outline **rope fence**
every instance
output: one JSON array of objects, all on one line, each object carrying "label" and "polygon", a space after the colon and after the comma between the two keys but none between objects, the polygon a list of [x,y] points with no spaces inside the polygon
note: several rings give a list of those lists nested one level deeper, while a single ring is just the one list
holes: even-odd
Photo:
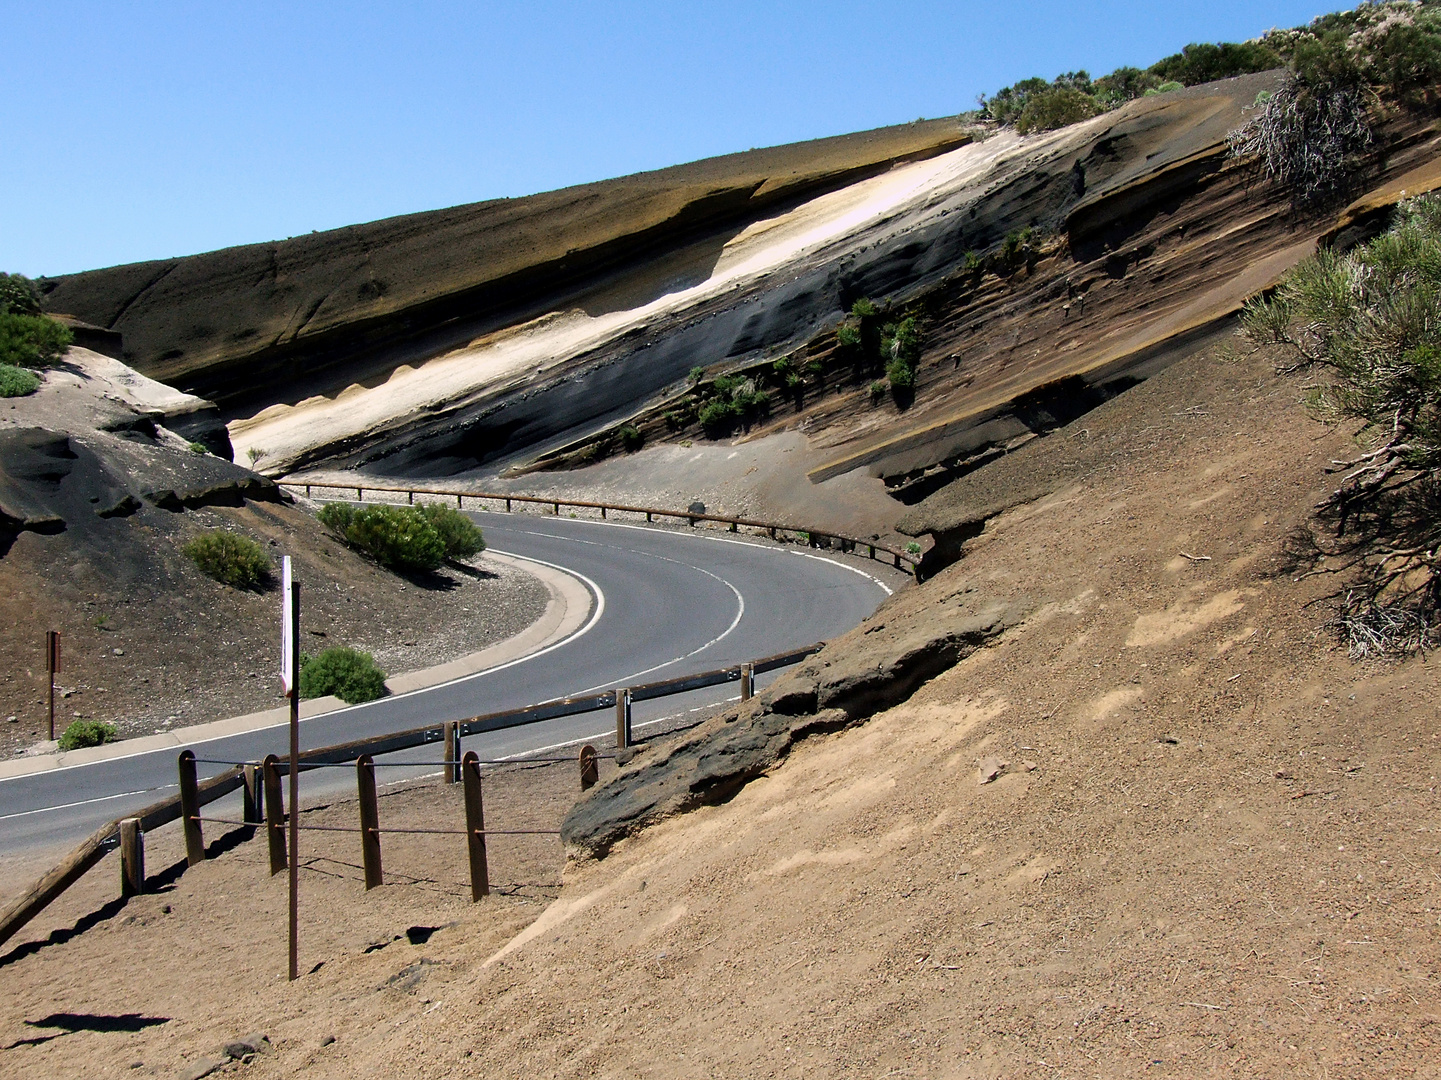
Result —
[{"label": "rope fence", "polygon": [[[383,834],[428,834],[465,836],[474,901],[490,895],[487,835],[559,835],[559,829],[486,829],[480,767],[570,763],[578,766],[581,792],[597,784],[599,760],[620,760],[633,744],[632,704],[738,681],[742,702],[753,697],[756,675],[799,663],[822,648],[819,644],[712,671],[406,730],[310,750],[298,756],[297,773],[319,768],[356,767],[360,825],[355,827],[296,824],[301,831],[354,833],[360,835],[367,890],[384,883],[379,841]],[[206,860],[203,824],[248,828],[265,827],[271,875],[289,867],[285,830],[289,817],[283,802],[281,778],[289,774],[289,763],[269,754],[260,762],[196,757],[188,748],[178,755],[179,793],[103,825],[0,914],[0,945],[5,942],[113,850],[120,850],[122,898],[145,892],[145,834],[177,820],[184,831],[187,866]],[[444,744],[443,760],[382,762],[385,768],[440,768],[444,784],[463,784],[465,828],[381,828],[373,758],[438,742]],[[577,757],[547,756],[482,759],[473,751],[462,752],[462,740],[468,736],[612,708],[616,719],[615,752],[602,753],[592,744],[582,746]],[[242,796],[242,818],[201,817],[201,808],[240,790]],[[202,780],[197,773],[200,764],[224,767],[224,771]]]}]

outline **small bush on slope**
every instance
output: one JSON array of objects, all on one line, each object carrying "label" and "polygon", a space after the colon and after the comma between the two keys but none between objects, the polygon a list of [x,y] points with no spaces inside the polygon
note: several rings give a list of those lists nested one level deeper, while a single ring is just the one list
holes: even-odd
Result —
[{"label": "small bush on slope", "polygon": [[1246,331],[1255,343],[1278,346],[1297,366],[1319,369],[1330,377],[1311,393],[1310,408],[1328,423],[1358,423],[1359,452],[1350,460],[1333,464],[1342,481],[1322,508],[1334,527],[1338,547],[1320,554],[1344,555],[1360,576],[1346,591],[1337,625],[1345,634],[1353,655],[1427,646],[1441,606],[1441,328],[1434,314],[1441,308],[1441,196],[1426,196],[1401,205],[1395,226],[1373,241],[1343,256],[1326,250],[1297,267],[1270,298],[1250,302],[1243,315]]},{"label": "small bush on slope", "polygon": [[338,646],[326,649],[314,657],[302,656],[299,683],[300,697],[307,699],[333,694],[348,704],[356,704],[377,699],[385,695],[385,674],[375,663],[372,655],[347,647]]},{"label": "small bush on slope", "polygon": [[6,364],[0,364],[0,397],[18,397],[34,393],[40,384],[40,380],[32,371]]},{"label": "small bush on slope", "polygon": [[263,548],[255,541],[223,529],[216,529],[194,538],[183,546],[182,551],[203,573],[222,583],[238,589],[255,589],[264,583],[270,575],[270,562]]},{"label": "small bush on slope", "polygon": [[330,503],[320,511],[319,520],[337,534],[350,546],[368,555],[383,565],[396,569],[428,571],[437,569],[445,558],[468,558],[485,549],[482,531],[458,511],[436,504],[414,507],[373,506],[358,508],[342,503]]},{"label": "small bush on slope", "polygon": [[65,751],[101,745],[115,740],[118,736],[118,730],[114,724],[93,720],[76,720],[69,725],[58,739],[58,749]]}]

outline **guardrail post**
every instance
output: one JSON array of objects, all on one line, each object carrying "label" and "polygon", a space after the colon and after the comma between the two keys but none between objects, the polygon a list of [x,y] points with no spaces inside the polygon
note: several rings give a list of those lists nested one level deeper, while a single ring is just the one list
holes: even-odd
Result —
[{"label": "guardrail post", "polygon": [[121,863],[121,888],[122,896],[127,897],[141,894],[144,890],[145,875],[144,860],[144,841],[139,818],[129,818],[119,821],[119,832]]},{"label": "guardrail post", "polygon": [[188,865],[193,867],[204,861],[205,855],[203,837],[199,816],[198,785],[194,752],[188,749],[181,752],[178,759],[179,781],[182,823],[184,831]]},{"label": "guardrail post", "polygon": [[741,666],[740,676],[741,690],[741,701],[748,701],[754,694],[754,675],[753,664],[744,662]]},{"label": "guardrail post", "polygon": [[414,491],[407,491],[408,505],[414,505]]},{"label": "guardrail post", "polygon": [[308,499],[311,495],[311,484],[306,484],[305,487],[306,496]]},{"label": "guardrail post", "polygon": [[580,749],[579,757],[581,790],[585,791],[594,786],[598,779],[598,763],[597,752],[594,746],[587,744]]},{"label": "guardrail post", "polygon": [[895,568],[900,568],[901,563],[900,554],[893,554],[893,561]]},{"label": "guardrail post", "polygon": [[363,502],[363,490],[360,486],[356,488],[358,502]]},{"label": "guardrail post", "polygon": [[284,831],[285,816],[277,756],[272,754],[266,756],[262,764],[264,794],[264,804],[270,865],[270,872],[272,876],[287,868],[288,861]]},{"label": "guardrail post", "polygon": [[509,498],[505,498],[505,512],[510,513],[512,509],[512,500]]},{"label": "guardrail post", "polygon": [[652,513],[648,511],[646,514],[646,519],[647,523],[651,523],[653,521],[653,517]]},{"label": "guardrail post", "polygon": [[631,695],[629,689],[619,689],[615,692],[616,700],[616,749],[626,749],[631,745],[632,725]]},{"label": "guardrail post", "polygon": [[484,827],[482,784],[478,756],[473,750],[466,753],[462,761],[462,767],[467,828],[467,838],[473,902],[478,901],[489,894],[488,866]]},{"label": "guardrail post", "polygon": [[463,509],[463,494],[457,494],[457,509]]},{"label": "guardrail post", "polygon": [[259,824],[262,820],[263,791],[259,772],[255,764],[246,764],[243,768],[243,776],[244,780],[242,820],[249,824]]},{"label": "guardrail post", "polygon": [[362,754],[356,759],[357,782],[364,876],[367,891],[383,884],[377,798],[373,758],[368,754]]}]

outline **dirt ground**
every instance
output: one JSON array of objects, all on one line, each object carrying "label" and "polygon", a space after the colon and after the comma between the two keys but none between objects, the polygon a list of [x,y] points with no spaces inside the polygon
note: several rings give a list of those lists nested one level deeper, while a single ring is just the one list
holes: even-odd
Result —
[{"label": "dirt ground", "polygon": [[[1441,1075],[1441,736],[1437,661],[1352,665],[1325,626],[1333,576],[1301,576],[1284,549],[1326,487],[1322,468],[1347,442],[1305,416],[1299,381],[1276,376],[1263,357],[1180,363],[1107,406],[1120,414],[1091,470],[1052,495],[994,519],[959,564],[898,595],[854,633],[883,632],[889,611],[925,608],[944,620],[949,600],[967,589],[1025,603],[1027,620],[865,725],[803,743],[784,763],[725,803],[671,819],[619,845],[606,860],[566,865],[553,847],[492,857],[497,877],[517,886],[491,904],[467,904],[460,847],[440,837],[432,857],[397,841],[393,885],[364,894],[348,837],[306,872],[305,977],[286,985],[280,934],[283,881],[265,877],[263,847],[253,840],[166,882],[169,892],[109,906],[117,870],[104,868],[35,922],[1,954],[0,1076],[178,1075],[230,1038],[259,1029],[274,1048],[216,1074],[253,1077],[486,1076],[1364,1077]],[[496,779],[493,824],[557,820],[577,791],[568,765]],[[381,817],[452,821],[456,794],[431,787],[384,801]],[[1044,441],[1063,458],[1091,435],[1085,418]],[[18,892],[34,867],[10,862],[4,893]],[[421,945],[404,937],[409,926],[445,926]]]},{"label": "dirt ground", "polygon": [[[150,564],[127,580],[111,576],[67,537],[22,533],[0,564],[0,623],[13,629],[0,640],[0,755],[21,752],[47,737],[47,678],[44,666],[44,630],[57,628],[62,634],[62,670],[57,679],[56,731],[81,717],[114,722],[123,738],[245,714],[281,705],[276,669],[279,644],[278,553],[292,554],[302,590],[302,649],[312,653],[337,643],[369,651],[389,675],[446,662],[512,636],[540,617],[550,596],[543,583],[529,574],[479,556],[472,566],[406,578],[384,569],[340,545],[304,508],[250,502],[241,508],[217,507],[175,513],[146,507],[136,518],[145,539],[133,545]],[[277,571],[267,589],[243,592],[202,576],[178,551],[189,537],[222,526],[256,539],[275,556]]]}]

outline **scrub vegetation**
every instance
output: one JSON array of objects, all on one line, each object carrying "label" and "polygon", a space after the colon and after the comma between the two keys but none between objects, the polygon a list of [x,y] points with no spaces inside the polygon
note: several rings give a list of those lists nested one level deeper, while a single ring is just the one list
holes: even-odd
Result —
[{"label": "scrub vegetation", "polygon": [[253,540],[225,529],[215,529],[193,538],[180,549],[203,573],[217,581],[237,589],[259,589],[269,580],[272,565],[264,549]]},{"label": "scrub vegetation", "polygon": [[470,519],[454,509],[434,504],[416,507],[374,506],[359,508],[343,503],[330,503],[321,510],[319,519],[349,546],[367,555],[383,566],[402,571],[435,571],[447,559],[466,559],[486,549],[483,535]]},{"label": "scrub vegetation", "polygon": [[348,704],[357,704],[377,699],[385,695],[385,672],[377,666],[371,654],[342,646],[336,646],[324,650],[315,656],[302,655],[299,683],[300,695],[304,700],[333,694]]},{"label": "scrub vegetation", "polygon": [[1356,454],[1330,466],[1341,482],[1321,508],[1331,535],[1299,537],[1297,562],[1312,562],[1309,573],[1341,574],[1345,582],[1335,623],[1354,658],[1425,649],[1433,645],[1441,593],[1441,332],[1434,315],[1441,302],[1441,197],[1432,195],[1402,203],[1390,231],[1345,255],[1325,250],[1296,268],[1271,297],[1251,302],[1243,313],[1247,335],[1259,345],[1279,347],[1293,369],[1312,369],[1322,378],[1309,396],[1309,406],[1321,420],[1356,428]]},{"label": "scrub vegetation", "polygon": [[40,382],[32,376],[34,384],[21,373],[15,373],[12,369],[44,369],[53,365],[73,342],[73,335],[69,328],[42,313],[38,293],[33,283],[22,275],[0,272],[0,396],[19,396],[33,392]]}]

